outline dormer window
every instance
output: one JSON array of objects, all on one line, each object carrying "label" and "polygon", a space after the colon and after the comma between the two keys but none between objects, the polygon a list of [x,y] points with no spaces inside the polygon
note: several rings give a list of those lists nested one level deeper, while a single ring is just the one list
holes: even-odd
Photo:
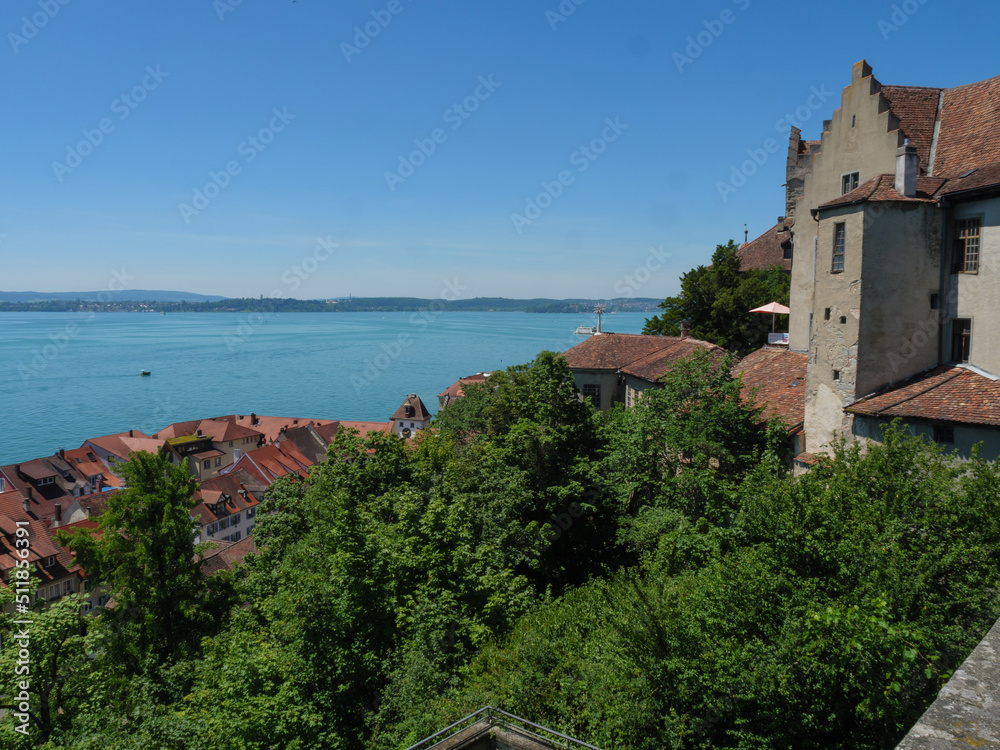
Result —
[{"label": "dormer window", "polygon": [[38,486],[42,486],[49,485],[54,483],[54,477],[45,477],[37,481]]},{"label": "dormer window", "polygon": [[54,567],[56,560],[56,556],[49,556],[44,559],[43,564],[45,568]]}]

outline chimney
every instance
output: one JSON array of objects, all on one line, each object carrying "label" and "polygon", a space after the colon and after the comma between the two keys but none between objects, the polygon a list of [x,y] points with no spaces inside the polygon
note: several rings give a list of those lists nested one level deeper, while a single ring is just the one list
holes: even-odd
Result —
[{"label": "chimney", "polygon": [[29,513],[31,508],[29,499],[24,498],[22,502],[22,507],[25,514]]},{"label": "chimney", "polygon": [[250,422],[251,426],[253,426],[257,424],[257,418],[255,413],[251,413],[250,416]]},{"label": "chimney", "polygon": [[201,427],[197,428],[196,435],[197,437],[201,437],[202,436],[202,432],[200,428]]},{"label": "chimney", "polygon": [[897,149],[896,156],[895,190],[905,197],[916,197],[916,182],[919,160],[915,147],[910,144],[909,139],[905,139],[905,144]]},{"label": "chimney", "polygon": [[65,452],[64,448],[60,448],[58,452],[60,459],[65,460]]},{"label": "chimney", "polygon": [[690,331],[689,326],[689,321],[683,320],[680,324],[680,339],[686,339],[689,335]]},{"label": "chimney", "polygon": [[88,505],[85,510],[88,517],[90,517],[91,513],[91,507],[92,506]]},{"label": "chimney", "polygon": [[130,429],[129,432],[129,436],[130,438],[134,437],[134,433],[133,429]]},{"label": "chimney", "polygon": [[30,485],[28,486],[27,487],[27,497],[28,501],[33,500],[33,489]]},{"label": "chimney", "polygon": [[57,524],[61,523],[61,513],[62,511],[60,502],[55,502],[54,505],[55,522]]},{"label": "chimney", "polygon": [[19,479],[20,478],[21,472],[21,464],[16,464],[14,465],[14,469],[15,475],[17,475]]}]

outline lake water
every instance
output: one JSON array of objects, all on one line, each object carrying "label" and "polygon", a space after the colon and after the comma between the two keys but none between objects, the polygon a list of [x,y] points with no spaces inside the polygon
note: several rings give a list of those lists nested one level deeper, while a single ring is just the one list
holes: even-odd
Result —
[{"label": "lake water", "polygon": [[[79,446],[86,439],[134,428],[150,434],[173,422],[236,413],[353,420],[387,421],[408,393],[417,393],[432,413],[437,409],[437,395],[462,376],[528,362],[543,350],[564,351],[584,339],[574,334],[577,326],[597,323],[591,315],[508,313],[424,313],[212,313],[208,314],[72,313],[0,313],[0,422],[6,434],[0,444],[0,465],[23,461]],[[603,329],[623,333],[640,333],[647,313],[606,314]],[[150,370],[150,377],[139,377],[140,370]]]}]

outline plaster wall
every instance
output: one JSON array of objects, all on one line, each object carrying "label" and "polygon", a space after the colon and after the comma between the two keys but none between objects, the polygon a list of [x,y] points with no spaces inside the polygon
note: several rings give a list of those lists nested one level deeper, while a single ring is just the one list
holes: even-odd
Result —
[{"label": "plaster wall", "polygon": [[[856,400],[859,327],[861,304],[862,245],[864,233],[865,213],[862,205],[833,209],[825,213],[818,226],[814,314],[808,352],[804,422],[807,450],[813,453],[826,452],[836,432],[850,431],[850,416],[843,413],[843,407]],[[836,225],[845,224],[845,247],[844,268],[842,272],[832,271],[834,242]]]},{"label": "plaster wall", "polygon": [[857,373],[855,389],[859,398],[937,365],[940,330],[940,313],[931,306],[931,295],[940,292],[940,210],[932,203],[878,202],[864,205],[863,280],[859,279],[861,301]]},{"label": "plaster wall", "polygon": [[[841,105],[824,124],[820,145],[813,153],[811,168],[806,176],[797,208],[793,242],[794,252],[791,286],[790,349],[797,351],[808,351],[810,312],[816,322],[812,301],[813,258],[818,228],[808,213],[811,209],[842,194],[842,178],[845,173],[859,172],[858,186],[881,173],[895,173],[896,150],[904,141],[896,119],[888,110],[888,104],[880,94],[881,86],[865,62],[854,64],[851,84],[843,89]],[[799,178],[801,169],[797,166],[789,177]],[[822,263],[817,265],[817,274],[823,269]]]},{"label": "plaster wall", "polygon": [[947,293],[942,295],[946,302],[947,317],[942,355],[944,361],[951,361],[951,321],[957,318],[969,318],[972,323],[972,338],[970,350],[970,362],[994,374],[1000,374],[1000,311],[1000,197],[986,200],[954,204],[950,207],[948,225],[948,250],[952,239],[952,223],[958,219],[982,217],[979,273],[951,273],[951,255],[949,251],[945,278]]}]

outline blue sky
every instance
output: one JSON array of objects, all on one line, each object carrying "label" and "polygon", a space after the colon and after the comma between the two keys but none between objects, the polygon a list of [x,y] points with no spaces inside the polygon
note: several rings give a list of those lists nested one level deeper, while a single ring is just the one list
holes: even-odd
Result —
[{"label": "blue sky", "polygon": [[[0,290],[73,291],[125,286],[240,296],[328,297],[350,295],[613,297],[623,292],[659,298],[676,292],[680,273],[709,259],[715,244],[763,232],[782,214],[787,117],[798,112],[805,137],[817,137],[858,59],[867,59],[882,83],[951,87],[1000,74],[1000,4],[932,1],[779,4],[748,0],[684,3],[590,0],[435,3],[428,0],[148,0],[5,0],[0,18],[0,94],[7,110],[0,122]],[[718,188],[749,155],[763,162],[745,184],[723,196]]]}]

